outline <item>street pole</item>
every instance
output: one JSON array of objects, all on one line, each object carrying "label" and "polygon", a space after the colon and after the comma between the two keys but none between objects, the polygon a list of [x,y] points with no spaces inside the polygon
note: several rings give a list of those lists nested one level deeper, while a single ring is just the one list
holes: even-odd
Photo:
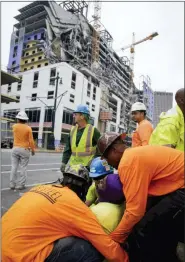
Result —
[{"label": "street pole", "polygon": [[56,109],[57,103],[58,87],[58,82],[60,78],[59,76],[59,72],[57,72],[57,77],[55,78],[56,80],[56,82],[55,94],[54,103],[53,113],[52,124],[52,132],[50,136],[48,137],[50,137],[48,145],[48,149],[55,150],[55,138],[54,133],[55,125],[55,121]]}]

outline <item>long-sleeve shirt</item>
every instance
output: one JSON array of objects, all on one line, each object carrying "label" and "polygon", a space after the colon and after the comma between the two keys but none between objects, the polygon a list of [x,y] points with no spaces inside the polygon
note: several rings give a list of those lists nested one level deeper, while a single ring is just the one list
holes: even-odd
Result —
[{"label": "long-sleeve shirt", "polygon": [[148,146],[132,148],[128,149],[124,152],[118,168],[120,179],[123,185],[123,190],[126,200],[126,209],[120,223],[116,229],[111,235],[113,240],[120,242],[124,242],[135,224],[141,220],[145,213],[148,196],[158,196],[165,195],[183,187],[184,189],[184,153],[178,150],[162,146],[152,146],[148,145]]},{"label": "long-sleeve shirt", "polygon": [[35,146],[33,138],[32,130],[31,127],[26,124],[18,123],[16,124],[14,124],[12,128],[13,128],[13,134],[14,142],[13,146],[15,147],[28,148],[32,148],[30,149],[34,150]]},{"label": "long-sleeve shirt", "polygon": [[[69,133],[63,154],[62,161],[62,163],[67,164],[67,163],[69,160],[72,153],[71,148],[70,138],[70,134]],[[94,128],[94,134],[92,140],[92,145],[93,147],[97,145],[97,142],[101,135],[97,128]],[[77,132],[76,142],[76,146],[78,146],[79,143],[85,128],[81,128],[83,129],[78,129]],[[95,157],[99,156],[99,153],[97,148],[96,152]]]},{"label": "long-sleeve shirt", "polygon": [[166,112],[161,113],[160,117],[160,121],[157,126],[154,130],[150,138],[149,144],[152,145],[170,145],[175,148],[179,150],[184,151],[184,117],[182,112],[178,105]]},{"label": "long-sleeve shirt", "polygon": [[151,135],[153,131],[153,129],[152,124],[147,120],[145,119],[139,123],[137,128],[135,132],[133,133],[132,138],[132,147],[143,146],[147,145],[149,144],[149,140]]},{"label": "long-sleeve shirt", "polygon": [[79,198],[73,191],[66,187],[63,187],[59,185],[41,185],[33,188],[19,199],[2,217],[2,248],[1,253],[3,262],[44,262],[51,252],[55,241],[59,239],[71,236],[82,238],[92,243],[93,246],[106,258],[110,261],[119,262],[128,262],[128,254],[121,248],[119,244],[115,242],[106,234],[93,213]]}]

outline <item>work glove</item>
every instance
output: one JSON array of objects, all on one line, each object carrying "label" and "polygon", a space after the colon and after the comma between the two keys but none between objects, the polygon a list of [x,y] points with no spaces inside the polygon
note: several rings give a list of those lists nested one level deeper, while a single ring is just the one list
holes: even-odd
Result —
[{"label": "work glove", "polygon": [[61,172],[64,173],[66,165],[65,163],[62,163],[60,169]]}]

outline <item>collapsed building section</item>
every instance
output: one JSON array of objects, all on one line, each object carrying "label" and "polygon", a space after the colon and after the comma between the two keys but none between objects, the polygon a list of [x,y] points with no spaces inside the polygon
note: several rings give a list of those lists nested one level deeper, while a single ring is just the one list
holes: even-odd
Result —
[{"label": "collapsed building section", "polygon": [[[102,88],[102,99],[108,102],[102,102],[102,111],[106,112],[111,110],[112,114],[107,114],[108,118],[112,117],[113,122],[116,103],[113,94],[122,99],[120,121],[121,131],[125,130],[129,120],[129,112],[133,97],[129,92],[131,79],[130,64],[128,57],[119,57],[112,48],[113,39],[111,35],[105,28],[98,33],[98,38],[96,30],[87,20],[88,8],[88,3],[84,1],[65,1],[58,4],[53,1],[36,1],[18,10],[21,13],[14,18],[19,22],[14,25],[14,30],[12,34],[8,70],[16,73],[47,65],[65,61],[85,74],[89,79],[93,79],[92,73],[96,76]],[[98,66],[93,67],[93,56],[94,48],[98,48]],[[107,121],[111,119],[106,119],[105,114],[101,121]]]}]

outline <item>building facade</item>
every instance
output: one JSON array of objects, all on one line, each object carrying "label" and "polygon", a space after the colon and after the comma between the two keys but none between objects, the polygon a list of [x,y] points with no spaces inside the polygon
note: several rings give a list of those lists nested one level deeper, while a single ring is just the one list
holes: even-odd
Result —
[{"label": "building facade", "polygon": [[[16,114],[21,110],[25,110],[29,118],[29,125],[32,127],[34,138],[38,147],[47,147],[48,133],[51,133],[52,122],[53,118],[53,110],[56,87],[56,76],[58,71],[59,73],[60,79],[58,83],[57,105],[59,103],[61,97],[61,103],[59,104],[56,112],[54,133],[55,137],[55,147],[58,148],[65,144],[68,135],[73,124],[73,112],[79,104],[85,104],[89,106],[91,117],[91,123],[98,128],[101,132],[105,132],[104,126],[106,122],[107,131],[119,131],[121,118],[120,113],[122,100],[113,94],[109,96],[108,103],[111,104],[114,109],[108,122],[100,118],[102,91],[105,88],[93,74],[84,71],[84,73],[77,70],[66,63],[57,63],[59,64],[50,65],[20,73],[21,82],[11,84],[2,86],[2,92],[19,98],[19,102],[9,103],[3,104],[1,108],[3,116],[15,119]],[[110,113],[110,106],[108,109]]]},{"label": "building facade", "polygon": [[171,108],[172,108],[173,102],[173,93],[169,92],[154,91],[154,106],[153,123],[154,127],[156,127],[159,121],[159,117],[162,112],[166,112],[167,111]]}]

